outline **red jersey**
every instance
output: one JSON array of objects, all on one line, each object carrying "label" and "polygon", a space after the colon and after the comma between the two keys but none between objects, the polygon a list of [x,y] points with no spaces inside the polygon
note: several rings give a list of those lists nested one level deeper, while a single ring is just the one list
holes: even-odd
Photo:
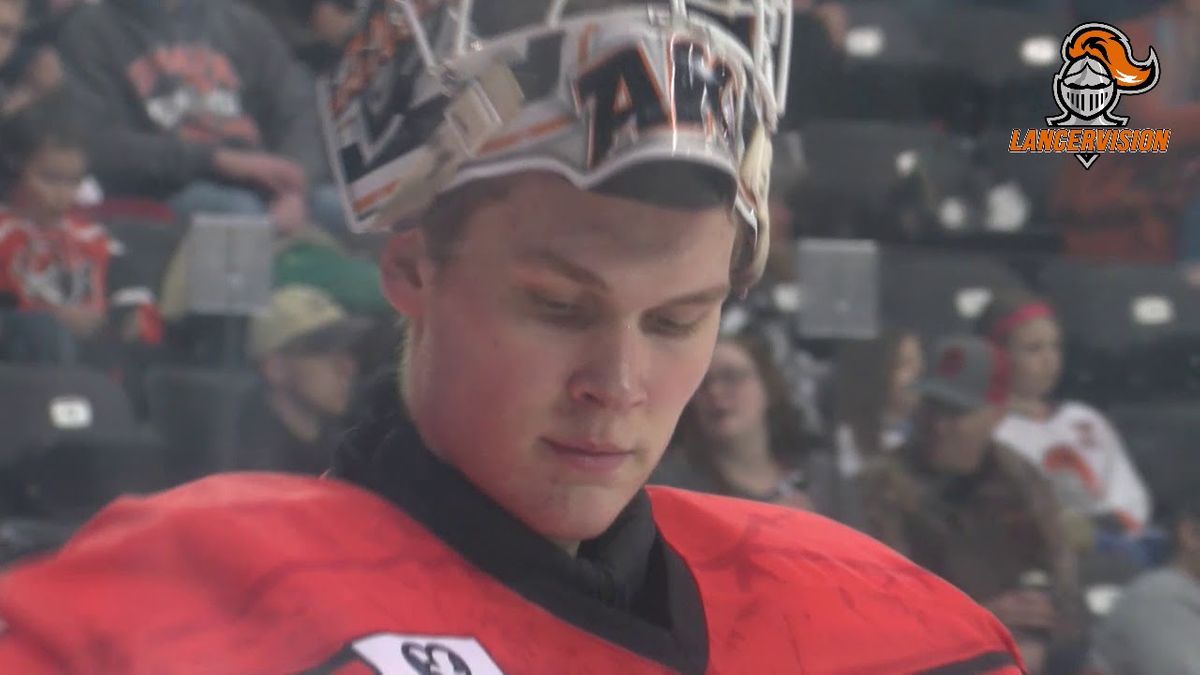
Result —
[{"label": "red jersey", "polygon": [[106,281],[112,246],[111,238],[102,226],[76,216],[66,216],[58,226],[49,228],[38,227],[16,213],[0,209],[0,294],[13,296],[20,310],[36,310],[62,306],[87,306],[102,310],[106,307]]},{"label": "red jersey", "polygon": [[[517,592],[506,581],[520,569],[492,575],[471,563],[394,502],[343,481],[264,474],[229,474],[210,478],[146,499],[122,499],[105,510],[54,557],[13,570],[0,581],[0,616],[8,629],[0,637],[0,673],[314,673],[406,675],[661,674],[677,671],[650,657],[652,647],[600,637],[620,631],[622,620],[597,616],[565,620],[552,605],[540,605],[536,586]],[[863,535],[815,515],[773,506],[662,488],[648,488],[654,521],[664,541],[680,556],[697,590],[702,672],[723,675],[940,673],[1013,675],[1022,672],[1011,640],[997,620],[952,587]],[[687,595],[672,581],[662,590],[663,596]],[[449,501],[438,510],[459,508]]]}]

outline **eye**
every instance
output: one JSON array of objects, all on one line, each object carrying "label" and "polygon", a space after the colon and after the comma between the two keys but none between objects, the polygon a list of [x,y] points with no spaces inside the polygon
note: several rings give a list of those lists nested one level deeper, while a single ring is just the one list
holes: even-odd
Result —
[{"label": "eye", "polygon": [[685,337],[695,332],[701,322],[702,318],[688,321],[683,321],[671,317],[658,315],[650,317],[647,322],[647,328],[650,332],[667,337]]},{"label": "eye", "polygon": [[538,316],[554,323],[570,326],[579,326],[587,321],[587,310],[585,306],[578,302],[551,296],[537,292],[529,292],[529,300]]},{"label": "eye", "polygon": [[541,309],[548,312],[558,314],[566,314],[577,310],[578,306],[568,301],[561,300],[535,294],[533,297],[534,303]]}]

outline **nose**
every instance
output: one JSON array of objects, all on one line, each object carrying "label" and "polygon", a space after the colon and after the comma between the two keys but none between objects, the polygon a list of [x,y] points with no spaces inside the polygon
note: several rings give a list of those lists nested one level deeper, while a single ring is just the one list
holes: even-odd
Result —
[{"label": "nose", "polygon": [[353,356],[347,353],[338,353],[334,359],[335,370],[341,375],[347,378],[353,377],[357,371],[357,363]]},{"label": "nose", "polygon": [[698,393],[700,397],[710,402],[724,402],[731,398],[733,388],[728,382],[716,377],[707,377],[702,383]]},{"label": "nose", "polygon": [[610,330],[605,330],[589,342],[583,366],[573,373],[568,383],[568,392],[573,401],[618,412],[630,410],[644,403],[647,397],[646,385],[647,346],[645,338],[634,324],[625,323]]},{"label": "nose", "polygon": [[1048,359],[1053,362],[1057,362],[1062,360],[1063,354],[1062,348],[1056,345],[1051,347],[1047,350],[1048,354]]},{"label": "nose", "polygon": [[924,423],[929,439],[934,445],[943,442],[952,435],[954,428],[953,421],[943,415],[935,414],[929,414],[923,418]]},{"label": "nose", "polygon": [[75,187],[69,186],[56,186],[55,190],[52,194],[51,198],[55,207],[61,210],[65,210],[69,209],[74,205],[78,191]]}]

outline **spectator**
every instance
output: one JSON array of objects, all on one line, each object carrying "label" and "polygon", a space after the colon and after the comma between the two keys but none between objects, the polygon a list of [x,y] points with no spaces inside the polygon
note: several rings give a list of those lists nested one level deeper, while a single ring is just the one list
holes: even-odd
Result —
[{"label": "spectator", "polygon": [[1106,675],[1158,675],[1163,674],[1200,675],[1200,584],[1200,491],[1192,490],[1182,498],[1170,517],[1173,559],[1167,567],[1147,574],[1135,582],[1125,591],[1112,612],[1097,632],[1093,658],[1095,668]]},{"label": "spectator", "polygon": [[356,0],[255,0],[251,3],[271,20],[297,57],[315,72],[322,72],[336,63],[341,47],[350,36],[355,26]]},{"label": "spectator", "polygon": [[918,385],[922,394],[912,438],[897,452],[880,456],[860,473],[860,487],[868,530],[921,565],[946,579],[993,611],[1013,631],[1032,674],[1042,672],[1050,647],[1064,648],[1080,636],[1083,608],[1077,589],[1075,561],[1060,527],[1060,510],[1048,485],[1031,465],[993,439],[993,431],[1005,414],[1004,403],[1008,394],[1006,356],[985,341],[971,337],[955,337],[944,340],[937,349],[934,370]]},{"label": "spectator", "polygon": [[834,386],[836,425],[835,446],[839,470],[842,475],[852,477],[858,474],[864,464],[901,446],[908,439],[913,414],[920,399],[914,387],[924,367],[921,341],[917,334],[905,330],[887,329],[876,339],[844,342],[837,352]]},{"label": "spectator", "polygon": [[1172,149],[1182,145],[1192,159],[1200,146],[1200,72],[1200,54],[1196,37],[1200,32],[1200,3],[1196,0],[1167,0],[1155,3],[1140,2],[1140,18],[1127,22],[1127,33],[1135,49],[1135,56],[1143,57],[1148,45],[1152,45],[1160,60],[1161,74],[1152,96],[1132,96],[1122,100],[1122,108],[1139,126],[1172,128]]},{"label": "spectator", "polygon": [[6,65],[17,50],[24,25],[26,5],[24,0],[1,0],[0,5],[0,65]]},{"label": "spectator", "polygon": [[765,341],[754,335],[726,336],[718,341],[705,380],[682,414],[671,449],[652,481],[695,490],[769,502],[828,513],[835,510],[829,483],[834,469],[812,451],[812,444],[802,429],[800,415],[789,398],[787,386]]},{"label": "spectator", "polygon": [[269,23],[259,13],[231,0],[115,0],[78,9],[62,29],[60,43],[71,80],[94,125],[89,140],[98,178],[107,193],[165,200],[184,217],[196,212],[270,214],[281,229],[289,233],[303,228],[312,219],[333,233],[345,231],[341,202],[328,180],[326,157],[321,142],[314,93],[310,78]]},{"label": "spectator", "polygon": [[1045,302],[1020,290],[998,293],[979,318],[977,332],[1007,352],[1013,367],[1012,395],[1007,416],[996,430],[996,438],[1039,467],[1051,481],[1064,508],[1094,518],[1103,530],[1135,534],[1149,522],[1152,504],[1146,486],[1128,456],[1120,435],[1099,411],[1078,401],[1055,402],[1051,397],[1059,381],[1062,365],[1061,332],[1052,308]]},{"label": "spectator", "polygon": [[845,73],[844,43],[849,26],[848,14],[840,3],[809,0],[793,0],[793,37],[790,56],[790,82],[785,127],[796,128],[829,112],[828,95],[812,96],[812,91],[827,94],[835,90],[839,80]]},{"label": "spectator", "polygon": [[0,0],[0,114],[9,114],[58,89],[62,81],[62,69],[56,51],[48,45],[30,44],[24,40],[28,8],[26,0]]},{"label": "spectator", "polygon": [[1183,259],[1190,281],[1200,285],[1200,207],[1196,169],[1200,154],[1200,45],[1200,2],[1189,0],[1106,2],[1097,7],[1089,0],[1085,21],[1115,17],[1124,19],[1117,25],[1127,33],[1136,58],[1145,58],[1152,46],[1159,59],[1159,81],[1148,95],[1122,96],[1115,114],[1126,115],[1137,128],[1163,128],[1172,130],[1170,153],[1150,155],[1109,155],[1085,172],[1072,165],[1062,172],[1054,191],[1053,218],[1064,226],[1066,250],[1073,255],[1164,264]]},{"label": "spectator", "polygon": [[337,423],[348,410],[357,366],[350,348],[365,330],[363,320],[352,318],[324,293],[312,287],[293,285],[275,291],[266,314],[255,319],[251,326],[249,350],[259,367],[263,384],[244,408],[239,424],[240,454],[232,460],[236,468],[290,472],[317,475],[329,468]]},{"label": "spectator", "polygon": [[[1152,44],[1163,66],[1161,76],[1152,96],[1132,96],[1127,106],[1129,113],[1139,126],[1172,129],[1172,152],[1178,152],[1172,163],[1174,176],[1169,175],[1162,180],[1160,189],[1172,188],[1183,193],[1178,236],[1178,254],[1184,263],[1188,279],[1200,286],[1200,192],[1197,188],[1196,166],[1200,156],[1200,133],[1196,130],[1200,121],[1200,23],[1200,3],[1195,0],[1168,0],[1157,7],[1143,7],[1140,19],[1129,23],[1129,36],[1134,45]],[[1179,176],[1186,176],[1186,181],[1180,186]]]},{"label": "spectator", "polygon": [[73,361],[77,356],[78,343],[97,336],[106,318],[106,278],[113,244],[103,227],[71,213],[77,191],[88,167],[82,136],[57,96],[27,107],[6,120],[2,135],[5,207],[0,208],[0,306],[6,307],[0,320],[0,354],[11,361]]},{"label": "spectator", "polygon": [[332,47],[340,46],[350,35],[354,27],[355,7],[355,0],[317,0],[313,2],[303,3],[308,5],[308,25],[313,34],[317,39],[319,43]]}]

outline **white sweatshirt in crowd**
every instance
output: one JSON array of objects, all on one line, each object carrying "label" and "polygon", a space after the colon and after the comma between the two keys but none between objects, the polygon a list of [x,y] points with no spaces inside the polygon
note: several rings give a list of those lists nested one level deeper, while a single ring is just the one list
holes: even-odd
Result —
[{"label": "white sweatshirt in crowd", "polygon": [[1011,412],[995,431],[996,440],[1010,447],[1039,467],[1052,482],[1065,508],[1096,516],[1110,514],[1119,518],[1133,529],[1140,529],[1150,520],[1150,497],[1143,481],[1128,456],[1121,437],[1103,415],[1086,404],[1075,402],[1063,402],[1046,419],[1038,419]]}]

